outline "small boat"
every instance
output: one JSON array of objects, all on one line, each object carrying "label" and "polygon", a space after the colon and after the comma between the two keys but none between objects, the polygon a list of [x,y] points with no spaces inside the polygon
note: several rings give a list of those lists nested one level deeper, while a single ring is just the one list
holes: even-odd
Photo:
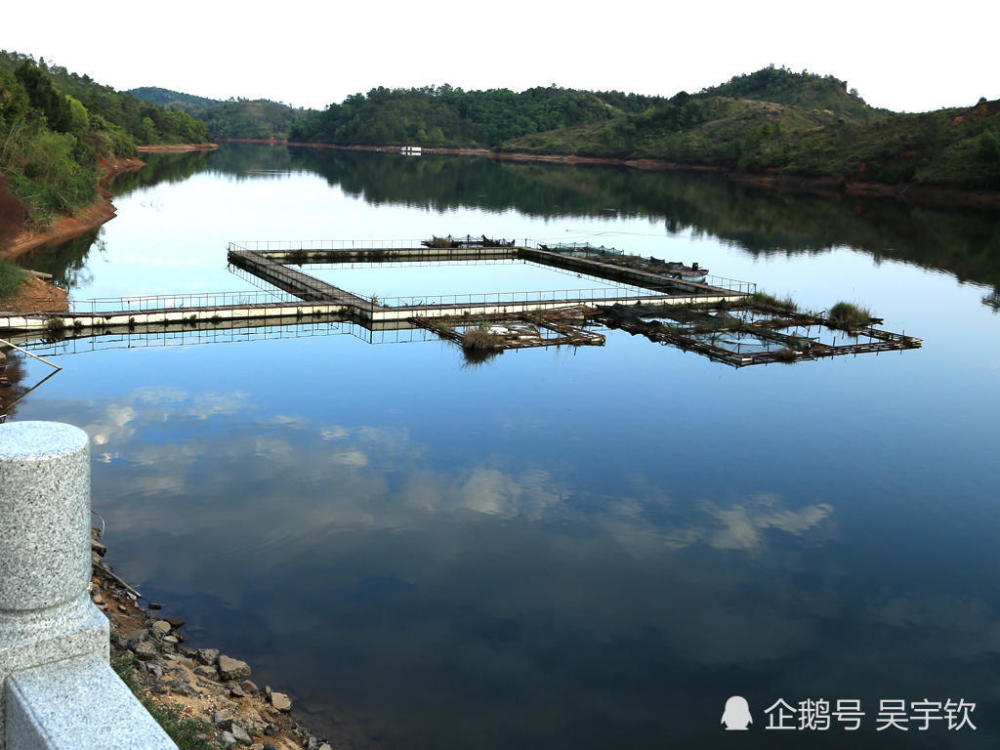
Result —
[{"label": "small boat", "polygon": [[690,266],[687,266],[679,262],[671,262],[666,264],[666,269],[668,274],[676,278],[686,281],[699,282],[704,281],[708,273],[709,269],[700,267],[697,261]]}]

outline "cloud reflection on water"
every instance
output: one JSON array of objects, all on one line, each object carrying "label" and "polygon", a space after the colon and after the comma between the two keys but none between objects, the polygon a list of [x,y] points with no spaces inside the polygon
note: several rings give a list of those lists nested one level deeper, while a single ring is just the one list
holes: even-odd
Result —
[{"label": "cloud reflection on water", "polygon": [[[395,718],[403,732],[455,699],[454,678],[498,691],[489,704],[499,714],[526,700],[542,705],[554,695],[586,703],[604,695],[601,711],[622,716],[655,709],[641,702],[670,694],[683,704],[692,670],[749,668],[811,653],[829,640],[822,624],[839,610],[838,596],[826,586],[804,587],[794,579],[812,566],[801,561],[806,551],[836,539],[835,508],[827,501],[796,505],[768,491],[735,498],[679,498],[637,476],[620,494],[598,494],[563,468],[519,464],[524,458],[499,452],[464,465],[447,465],[431,445],[394,426],[334,423],[293,414],[275,415],[241,391],[189,395],[178,389],[138,389],[116,399],[36,403],[34,408],[86,426],[95,448],[95,505],[109,522],[113,561],[129,577],[191,607],[189,623],[209,629],[214,644],[223,634],[265,673],[294,670],[300,692],[317,705],[347,693],[355,711],[378,712],[391,702],[407,702]],[[909,633],[954,628],[956,610],[965,637],[978,640],[977,652],[996,650],[1000,628],[989,610],[965,604],[875,599],[856,619]],[[640,671],[655,652],[670,675],[642,700],[611,680],[623,669]],[[865,656],[852,650],[845,658],[863,671]],[[509,696],[506,691],[531,685],[532,695]],[[416,682],[425,686],[419,698],[402,686]],[[834,568],[820,573],[832,579],[843,574]]]}]

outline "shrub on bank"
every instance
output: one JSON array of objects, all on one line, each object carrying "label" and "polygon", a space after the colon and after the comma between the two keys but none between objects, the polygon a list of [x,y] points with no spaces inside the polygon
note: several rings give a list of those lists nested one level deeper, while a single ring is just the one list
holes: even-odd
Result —
[{"label": "shrub on bank", "polygon": [[0,259],[0,302],[14,295],[28,276],[27,272],[14,264],[8,261]]}]

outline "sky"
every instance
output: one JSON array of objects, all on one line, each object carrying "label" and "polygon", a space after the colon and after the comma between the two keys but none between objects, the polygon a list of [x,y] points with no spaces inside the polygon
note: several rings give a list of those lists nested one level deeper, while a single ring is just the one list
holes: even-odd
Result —
[{"label": "sky", "polygon": [[772,64],[844,79],[872,105],[900,111],[920,111],[973,104],[981,97],[1000,99],[1000,65],[996,42],[1000,5],[994,0],[954,0],[945,4],[845,0],[841,2],[684,2],[618,0],[612,3],[557,3],[544,0],[512,0],[493,4],[446,0],[312,3],[292,2],[261,4],[180,0],[170,3],[52,1],[41,3],[6,3],[0,15],[0,48],[38,56],[120,90],[153,85],[212,98],[266,98],[318,109],[375,86],[402,87],[449,84],[467,89],[508,88],[515,90],[550,85],[597,90],[611,89],[670,96],[681,90],[693,92]]}]

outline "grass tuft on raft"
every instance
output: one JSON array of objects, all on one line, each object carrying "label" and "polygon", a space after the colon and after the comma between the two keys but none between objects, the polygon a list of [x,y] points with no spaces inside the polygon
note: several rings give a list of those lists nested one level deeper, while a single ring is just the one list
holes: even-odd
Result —
[{"label": "grass tuft on raft", "polygon": [[827,317],[831,327],[848,331],[857,329],[868,325],[872,319],[872,314],[869,309],[847,302],[842,301],[835,304],[830,310]]}]

